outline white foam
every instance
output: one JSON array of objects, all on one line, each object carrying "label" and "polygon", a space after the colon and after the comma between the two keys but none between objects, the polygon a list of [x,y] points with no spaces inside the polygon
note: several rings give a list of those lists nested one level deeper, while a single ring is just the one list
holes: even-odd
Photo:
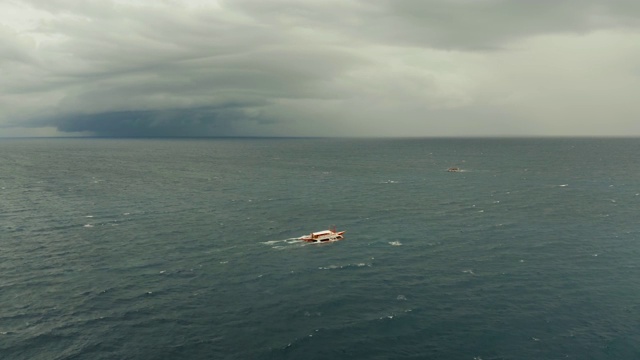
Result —
[{"label": "white foam", "polygon": [[381,320],[388,319],[393,319],[394,317],[393,313],[392,315],[382,316],[377,319]]},{"label": "white foam", "polygon": [[322,270],[326,270],[341,269],[352,267],[369,267],[373,266],[371,264],[363,263],[357,263],[357,264],[337,265],[330,265],[326,267],[319,267],[318,269]]},{"label": "white foam", "polygon": [[402,295],[398,295],[396,299],[399,300],[405,301],[407,300],[406,296]]},{"label": "white foam", "polygon": [[319,269],[324,270],[335,269],[342,268],[342,266],[334,265],[330,265],[327,267],[319,267]]},{"label": "white foam", "polygon": [[260,243],[267,245],[272,245],[282,243],[289,243],[287,244],[299,243],[301,239],[297,238],[287,238],[289,239],[276,240],[272,240]]},{"label": "white foam", "polygon": [[399,241],[391,241],[393,242],[389,242],[390,245],[395,246],[400,246],[403,244]]},{"label": "white foam", "polygon": [[91,224],[86,224],[82,227],[89,228],[91,228],[95,226]]},{"label": "white foam", "polygon": [[270,241],[262,242],[262,244],[270,245],[278,243],[284,241],[282,240],[274,240]]}]

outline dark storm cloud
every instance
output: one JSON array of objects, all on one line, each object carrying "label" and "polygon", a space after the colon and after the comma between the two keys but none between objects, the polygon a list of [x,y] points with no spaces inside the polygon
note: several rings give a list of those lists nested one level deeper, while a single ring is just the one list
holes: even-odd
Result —
[{"label": "dark storm cloud", "polygon": [[[336,95],[322,89],[322,83],[329,80],[362,60],[348,50],[325,44],[310,44],[296,37],[255,21],[245,14],[232,15],[209,8],[191,9],[174,6],[150,6],[114,5],[107,2],[87,2],[80,6],[70,1],[41,2],[31,1],[35,5],[60,17],[44,22],[39,31],[60,37],[48,57],[38,59],[38,67],[43,74],[39,81],[26,81],[21,77],[5,90],[10,93],[41,93],[55,88],[60,91],[48,123],[62,131],[88,131],[100,135],[125,134],[127,128],[139,135],[143,130],[158,136],[165,131],[167,136],[178,132],[175,128],[185,126],[184,134],[203,133],[193,129],[207,128],[206,134],[228,134],[233,132],[233,123],[245,121],[241,111],[206,112],[194,117],[189,108],[215,107],[230,102],[249,104],[252,111],[278,99],[307,98],[328,98]],[[47,125],[42,114],[34,124]],[[29,55],[13,51],[14,57],[25,58]],[[144,120],[136,120],[132,114],[139,114]],[[118,123],[112,127],[104,122]],[[127,121],[133,122],[131,127],[126,126]],[[162,121],[151,120],[161,116]],[[206,115],[216,119],[205,120]]]},{"label": "dark storm cloud", "polygon": [[[151,2],[140,0],[22,0],[0,5],[0,11],[9,14],[0,24],[0,108],[0,126],[52,127],[64,132],[79,132],[110,136],[132,136],[278,134],[314,134],[340,125],[352,135],[394,131],[394,119],[406,120],[403,133],[455,132],[465,128],[459,114],[469,113],[463,108],[476,109],[480,117],[469,120],[467,129],[487,129],[481,124],[494,124],[487,114],[500,113],[520,121],[519,113],[535,105],[547,100],[530,94],[544,76],[522,76],[520,71],[530,63],[552,70],[555,43],[575,44],[579,37],[566,39],[558,36],[585,36],[595,31],[621,31],[613,39],[632,39],[639,25],[640,5],[634,1],[575,0],[559,1],[471,0],[162,0]],[[618,74],[595,79],[586,69],[587,76],[574,76],[590,85],[624,78]],[[594,52],[574,52],[588,60],[607,40],[589,38],[584,48],[594,47]],[[517,48],[531,49],[529,58],[508,55]],[[577,68],[569,65],[557,70],[560,76]],[[518,82],[505,75],[518,71]],[[555,73],[544,74],[554,83]],[[528,127],[508,124],[513,129]],[[574,61],[572,54],[560,53]],[[627,47],[625,40],[616,49]]]},{"label": "dark storm cloud", "polygon": [[189,109],[154,111],[132,111],[112,112],[89,115],[77,115],[65,116],[55,120],[58,130],[66,132],[88,132],[102,136],[129,137],[197,137],[222,135],[229,136],[238,135],[233,125],[233,121],[247,120],[268,121],[264,119],[247,119],[247,115],[240,110],[231,108],[219,108],[217,109]]}]

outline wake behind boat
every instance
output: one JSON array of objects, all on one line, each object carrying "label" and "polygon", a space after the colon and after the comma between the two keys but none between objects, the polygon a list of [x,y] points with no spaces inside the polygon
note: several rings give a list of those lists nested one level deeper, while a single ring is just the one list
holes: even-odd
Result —
[{"label": "wake behind boat", "polygon": [[338,241],[344,239],[343,233],[344,235],[345,231],[337,232],[335,228],[330,229],[317,232],[313,232],[308,235],[303,236],[298,239],[311,243],[320,243],[333,242]]}]

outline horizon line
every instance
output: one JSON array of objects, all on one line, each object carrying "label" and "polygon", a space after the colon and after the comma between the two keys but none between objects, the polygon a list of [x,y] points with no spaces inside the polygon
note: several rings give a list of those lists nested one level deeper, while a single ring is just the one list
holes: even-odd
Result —
[{"label": "horizon line", "polygon": [[9,137],[0,136],[0,139],[631,139],[640,138],[640,135],[456,135],[414,136],[274,136],[254,135],[252,136],[7,136]]}]

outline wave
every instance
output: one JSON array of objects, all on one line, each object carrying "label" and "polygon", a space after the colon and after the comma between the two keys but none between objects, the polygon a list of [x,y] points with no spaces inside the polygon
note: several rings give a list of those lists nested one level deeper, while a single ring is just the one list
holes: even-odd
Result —
[{"label": "wave", "polygon": [[308,245],[308,244],[298,238],[286,238],[288,239],[276,240],[272,240],[261,243],[269,246],[274,249],[279,250],[289,249],[296,248]]},{"label": "wave", "polygon": [[272,240],[260,243],[267,245],[271,245],[285,243],[289,244],[293,243],[297,243],[301,241],[299,238],[286,238],[288,239],[276,240]]},{"label": "wave", "polygon": [[322,270],[329,270],[340,269],[353,268],[366,267],[370,267],[373,265],[369,263],[356,263],[356,264],[336,265],[331,265],[324,267],[320,267],[317,269]]}]

